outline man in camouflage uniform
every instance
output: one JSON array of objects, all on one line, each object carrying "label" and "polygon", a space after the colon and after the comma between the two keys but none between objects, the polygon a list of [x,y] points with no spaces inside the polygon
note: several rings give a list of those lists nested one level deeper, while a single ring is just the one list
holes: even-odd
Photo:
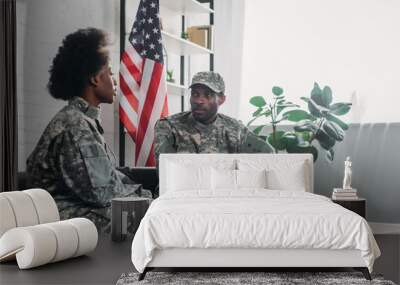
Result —
[{"label": "man in camouflage uniform", "polygon": [[233,118],[218,113],[219,106],[223,104],[225,100],[225,86],[222,76],[215,72],[208,71],[195,74],[190,85],[191,91],[190,103],[191,105],[191,111],[175,114],[171,116],[160,119],[155,126],[155,152],[157,163],[160,153],[267,153],[272,152],[271,146],[253,133],[239,121]]},{"label": "man in camouflage uniform", "polygon": [[109,231],[110,221],[110,200],[115,197],[138,196],[143,192],[147,197],[152,195],[146,190],[141,190],[141,185],[135,184],[131,179],[116,168],[116,162],[114,154],[105,141],[103,135],[104,131],[100,124],[100,111],[99,104],[104,103],[112,104],[116,91],[116,87],[109,63],[109,56],[107,36],[103,31],[92,28],[77,31],[67,36],[54,59],[50,72],[50,79],[48,85],[49,92],[54,98],[68,101],[68,105],[58,112],[48,125],[34,150],[27,160],[27,169],[31,187],[38,187],[46,189],[54,198],[58,206],[61,218],[66,219],[74,217],[86,217],[93,221],[99,229]]}]

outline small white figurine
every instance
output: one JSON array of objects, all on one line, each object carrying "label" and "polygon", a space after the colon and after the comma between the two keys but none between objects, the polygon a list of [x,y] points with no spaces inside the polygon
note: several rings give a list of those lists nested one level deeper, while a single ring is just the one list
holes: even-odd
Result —
[{"label": "small white figurine", "polygon": [[352,173],[352,168],[351,170],[352,162],[350,161],[350,157],[347,157],[345,163],[344,162],[345,168],[344,172],[343,189],[352,189],[351,185]]}]

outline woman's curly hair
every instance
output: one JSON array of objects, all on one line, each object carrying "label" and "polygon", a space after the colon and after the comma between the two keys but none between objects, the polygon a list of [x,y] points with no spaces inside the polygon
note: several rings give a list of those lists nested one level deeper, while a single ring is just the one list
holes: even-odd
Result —
[{"label": "woman's curly hair", "polygon": [[104,31],[94,28],[81,29],[71,34],[67,35],[60,46],[57,54],[54,59],[49,71],[50,75],[49,81],[47,87],[52,97],[57,99],[68,100],[75,96],[81,96],[84,89],[89,83],[89,79],[97,73],[108,61],[108,55],[103,49],[109,44],[107,35]]}]

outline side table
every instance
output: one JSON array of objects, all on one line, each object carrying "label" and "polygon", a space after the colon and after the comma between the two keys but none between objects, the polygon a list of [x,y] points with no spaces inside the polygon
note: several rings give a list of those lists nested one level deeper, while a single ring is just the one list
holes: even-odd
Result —
[{"label": "side table", "polygon": [[141,197],[125,197],[123,198],[114,198],[111,205],[112,209],[111,218],[112,219],[111,226],[111,236],[113,241],[121,241],[125,240],[128,234],[135,234],[139,226],[141,220],[144,216],[152,200],[153,199]]},{"label": "side table", "polygon": [[345,208],[354,212],[361,216],[361,217],[366,218],[366,199],[364,198],[357,198],[359,199],[349,200],[344,200],[332,199],[333,202],[338,204]]}]

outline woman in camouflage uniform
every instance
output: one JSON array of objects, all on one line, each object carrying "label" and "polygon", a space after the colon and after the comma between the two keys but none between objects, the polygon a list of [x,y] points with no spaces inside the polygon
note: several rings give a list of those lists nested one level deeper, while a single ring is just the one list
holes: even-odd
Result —
[{"label": "woman in camouflage uniform", "polygon": [[[47,126],[36,147],[27,160],[27,169],[31,187],[38,187],[46,189],[54,198],[59,208],[61,218],[66,219],[74,217],[88,217],[102,230],[110,226],[110,200],[115,197],[136,196],[140,194],[141,185],[135,184],[131,179],[116,168],[116,162],[114,154],[105,141],[103,135],[104,131],[100,123],[100,103],[112,104],[116,93],[116,84],[110,65],[107,35],[103,31],[93,28],[79,30],[67,36],[62,43],[50,69],[50,77],[48,85],[48,90],[53,98],[64,100],[69,103],[57,113]],[[144,190],[144,194],[151,197],[151,193]]]}]

